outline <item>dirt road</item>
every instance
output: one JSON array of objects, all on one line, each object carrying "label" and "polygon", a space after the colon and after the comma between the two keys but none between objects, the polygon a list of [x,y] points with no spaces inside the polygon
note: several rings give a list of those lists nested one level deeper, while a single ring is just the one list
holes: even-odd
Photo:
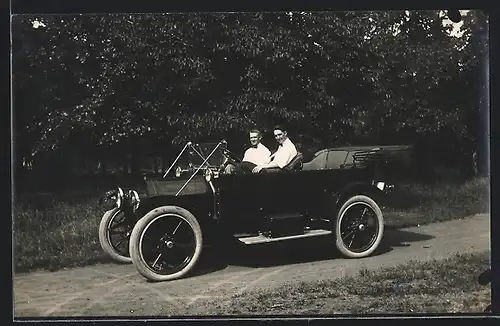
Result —
[{"label": "dirt road", "polygon": [[164,283],[151,283],[138,274],[132,265],[103,264],[54,272],[41,272],[15,275],[14,280],[14,316],[106,316],[183,315],[203,314],[204,303],[212,299],[229,300],[231,295],[260,288],[271,288],[285,283],[334,278],[355,274],[362,268],[372,269],[403,264],[410,260],[423,260],[440,259],[459,252],[485,251],[490,249],[490,216],[483,214],[460,220],[398,230],[387,230],[380,252],[376,255],[365,259],[351,260],[336,257],[329,238],[311,240],[307,239],[290,243],[260,245],[239,250],[224,266],[215,266],[208,254],[198,274],[189,278]]}]

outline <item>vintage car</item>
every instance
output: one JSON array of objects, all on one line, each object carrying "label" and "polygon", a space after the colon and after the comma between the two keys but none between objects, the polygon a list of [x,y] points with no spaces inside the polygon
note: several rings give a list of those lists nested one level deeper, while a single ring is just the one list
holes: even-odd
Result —
[{"label": "vintage car", "polygon": [[[131,189],[126,191],[119,187],[107,193],[105,200],[112,205],[102,218],[99,233],[101,244],[105,251],[118,262],[133,262],[138,272],[151,281],[165,281],[184,277],[195,267],[204,246],[227,246],[226,240],[236,239],[245,245],[317,236],[332,235],[332,243],[343,256],[351,258],[361,258],[371,255],[378,247],[384,233],[384,217],[379,205],[393,186],[381,172],[384,165],[393,152],[409,149],[405,147],[332,148],[321,150],[305,163],[300,152],[282,171],[274,172],[224,174],[224,168],[227,163],[237,164],[240,160],[236,155],[227,149],[227,142],[222,140],[209,152],[194,144],[188,142],[163,176],[145,178],[147,195],[139,196],[138,191]],[[187,164],[181,167],[179,159],[186,152],[199,158],[197,163],[192,157]]]}]

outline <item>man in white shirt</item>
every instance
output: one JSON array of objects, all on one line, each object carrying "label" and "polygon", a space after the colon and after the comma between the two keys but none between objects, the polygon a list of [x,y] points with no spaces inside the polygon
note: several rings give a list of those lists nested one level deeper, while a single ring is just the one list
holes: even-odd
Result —
[{"label": "man in white shirt", "polygon": [[236,171],[240,171],[251,172],[254,167],[261,165],[268,164],[270,160],[271,153],[267,147],[261,143],[262,136],[259,130],[255,129],[251,129],[249,133],[249,137],[251,145],[245,152],[241,163],[236,166],[232,164],[228,164],[225,169],[226,173],[230,174]]},{"label": "man in white shirt", "polygon": [[280,170],[288,164],[298,153],[295,146],[288,137],[287,132],[285,128],[281,126],[276,126],[273,131],[275,138],[279,144],[277,150],[271,157],[272,160],[268,163],[260,164],[253,168],[252,173],[258,173],[264,170]]}]

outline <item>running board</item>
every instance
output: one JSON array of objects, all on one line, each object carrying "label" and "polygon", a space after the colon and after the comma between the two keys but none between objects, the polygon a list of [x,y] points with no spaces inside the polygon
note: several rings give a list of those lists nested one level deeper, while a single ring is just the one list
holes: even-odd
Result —
[{"label": "running board", "polygon": [[273,238],[269,238],[262,235],[249,237],[245,237],[237,238],[241,241],[246,244],[255,244],[273,242],[286,240],[303,238],[319,236],[328,235],[332,233],[332,231],[326,230],[315,230],[307,231],[303,234],[286,236]]}]

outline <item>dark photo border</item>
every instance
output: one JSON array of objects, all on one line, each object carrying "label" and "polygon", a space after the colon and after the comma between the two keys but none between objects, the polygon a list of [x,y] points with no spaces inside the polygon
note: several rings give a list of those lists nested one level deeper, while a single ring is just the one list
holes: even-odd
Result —
[{"label": "dark photo border", "polygon": [[[498,160],[495,149],[496,139],[500,139],[494,122],[500,120],[495,117],[499,109],[499,105],[498,58],[500,59],[498,37],[498,11],[487,5],[486,1],[431,1],[408,2],[380,1],[375,2],[363,1],[272,1],[233,2],[210,1],[176,1],[172,2],[147,0],[135,1],[91,0],[80,1],[62,0],[11,0],[10,5],[9,22],[10,15],[29,14],[88,13],[119,13],[123,12],[136,13],[170,12],[241,11],[332,10],[386,10],[409,9],[483,9],[489,14],[490,42],[489,68],[490,114],[485,131],[490,133],[484,138],[490,141],[491,211],[491,265],[493,273],[492,285],[492,303],[497,315],[500,313],[500,219],[496,217],[495,184],[494,179],[496,175],[493,168]],[[433,318],[448,319],[487,318],[481,314],[471,314],[461,315],[445,314],[441,315],[427,314],[411,316],[376,314],[378,315],[317,317],[313,316],[290,316],[289,318],[264,316],[260,317],[243,318],[237,322],[246,323],[263,323],[274,322],[301,323],[322,322],[329,323],[333,319],[349,320],[358,319],[388,321],[402,319],[422,319]],[[85,322],[138,323],[167,321],[177,323],[210,321],[223,323],[232,322],[234,318],[217,318],[199,317],[174,319],[165,319],[152,316],[149,318],[144,317],[115,319],[107,318],[84,318],[80,319],[42,318],[16,318],[16,321],[61,323],[69,321]],[[5,124],[4,128],[6,148],[2,153],[7,153],[0,170],[5,176],[2,180],[9,180],[8,191],[10,195],[6,207],[12,207],[12,189],[11,160],[12,150],[10,109],[3,112],[8,112],[7,117],[0,119]],[[12,273],[9,287],[10,301],[13,305]],[[8,100],[8,107],[11,108],[11,94],[9,77]],[[8,250],[8,257],[12,256],[12,242]],[[13,306],[7,308],[13,315]],[[11,77],[9,57],[8,72]],[[5,236],[12,239],[12,232]],[[9,210],[11,216],[13,210]]]}]

